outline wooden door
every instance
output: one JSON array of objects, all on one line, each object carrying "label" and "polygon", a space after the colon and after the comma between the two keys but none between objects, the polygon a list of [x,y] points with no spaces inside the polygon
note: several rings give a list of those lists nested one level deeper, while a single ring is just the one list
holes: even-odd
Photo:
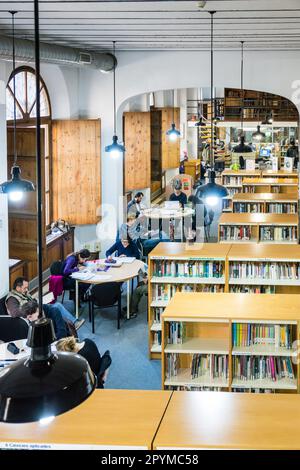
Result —
[{"label": "wooden door", "polygon": [[124,160],[124,184],[125,192],[137,189],[148,188],[151,184],[151,127],[150,112],[128,112],[124,114],[124,140],[126,150]]},{"label": "wooden door", "polygon": [[174,168],[178,168],[180,164],[180,137],[175,141],[171,141],[166,134],[174,120],[177,130],[180,130],[180,108],[161,108],[162,116],[162,171]]},{"label": "wooden door", "polygon": [[74,225],[94,224],[99,221],[99,210],[101,203],[101,166],[100,151],[101,147],[100,134],[101,131],[100,120],[68,120],[58,121],[53,121],[52,128],[53,160],[53,172],[52,179],[54,220],[63,219]]},{"label": "wooden door", "polygon": [[[22,260],[28,261],[28,275],[31,280],[37,273],[37,205],[36,201],[37,195],[36,191],[35,192],[25,193],[21,201],[8,203],[9,229],[9,254],[10,258],[18,258]],[[20,167],[22,172],[21,175],[23,179],[31,180],[36,186],[36,132],[35,128],[23,128],[19,127],[17,130],[17,152],[18,158],[17,163]],[[7,137],[8,159],[8,177],[11,177],[10,172],[13,162],[13,129],[8,128]],[[45,136],[45,131],[41,128],[41,148],[42,158],[44,162]],[[42,187],[44,187],[44,164],[42,164],[42,169],[43,173],[42,178]],[[45,233],[44,231],[43,242],[43,250],[45,246]],[[43,219],[43,226],[45,230],[45,224]]]}]

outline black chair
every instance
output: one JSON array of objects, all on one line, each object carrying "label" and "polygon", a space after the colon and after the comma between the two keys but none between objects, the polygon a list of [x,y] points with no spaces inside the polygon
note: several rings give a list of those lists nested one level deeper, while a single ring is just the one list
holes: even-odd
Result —
[{"label": "black chair", "polygon": [[6,296],[4,296],[4,297],[0,299],[0,315],[8,315],[8,314],[5,302]]},{"label": "black chair", "polygon": [[0,341],[7,342],[15,341],[17,340],[26,339],[28,335],[29,326],[26,320],[22,318],[14,318],[7,315],[0,315]]},{"label": "black chair", "polygon": [[106,283],[95,285],[92,288],[89,297],[89,321],[92,321],[92,331],[94,334],[94,312],[95,308],[102,308],[117,307],[117,328],[120,329],[121,307],[121,283],[111,282],[113,283]]}]

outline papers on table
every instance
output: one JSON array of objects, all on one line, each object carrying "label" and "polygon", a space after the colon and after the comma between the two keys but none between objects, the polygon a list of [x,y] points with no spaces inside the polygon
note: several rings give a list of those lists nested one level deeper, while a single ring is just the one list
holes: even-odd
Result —
[{"label": "papers on table", "polygon": [[47,294],[43,296],[43,304],[47,304],[51,303],[54,299],[54,297],[53,292],[48,292]]},{"label": "papers on table", "polygon": [[80,280],[84,281],[89,280],[95,275],[93,273],[84,271],[85,272],[78,272],[72,273],[71,277],[74,279]]},{"label": "papers on table", "polygon": [[129,264],[133,263],[136,259],[135,257],[123,257],[119,258],[115,258],[118,260],[123,264]]}]

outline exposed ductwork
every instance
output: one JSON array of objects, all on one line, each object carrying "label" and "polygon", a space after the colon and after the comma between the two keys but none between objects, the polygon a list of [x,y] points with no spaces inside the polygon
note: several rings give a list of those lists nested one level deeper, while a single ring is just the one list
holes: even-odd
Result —
[{"label": "exposed ductwork", "polygon": [[[105,73],[111,72],[117,64],[115,56],[109,53],[92,53],[79,50],[74,48],[56,45],[54,44],[40,43],[40,55],[41,61],[60,65],[87,66],[91,67]],[[16,60],[24,62],[34,62],[34,42],[29,40],[17,39],[15,40],[16,56]],[[0,59],[8,60],[12,60],[13,44],[11,38],[4,36],[0,36]]]}]

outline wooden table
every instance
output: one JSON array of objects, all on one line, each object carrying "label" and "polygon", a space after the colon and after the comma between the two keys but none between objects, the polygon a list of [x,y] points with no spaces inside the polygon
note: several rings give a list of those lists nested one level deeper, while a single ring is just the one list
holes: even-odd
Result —
[{"label": "wooden table", "polygon": [[276,450],[285,449],[300,449],[300,396],[287,394],[245,394],[216,392],[174,392],[160,427],[154,441],[153,449],[169,449],[173,448],[188,449],[263,449]]},{"label": "wooden table", "polygon": [[153,391],[101,390],[95,390],[91,397],[79,406],[68,412],[57,417],[46,426],[39,423],[19,424],[0,424],[0,448],[15,448],[23,443],[25,448],[35,448],[34,446],[42,448],[65,449],[151,449],[153,440],[171,396],[171,392]]},{"label": "wooden table", "polygon": [[251,203],[266,202],[293,203],[297,203],[298,201],[297,195],[293,194],[285,193],[238,193],[232,196],[233,202],[246,202]]},{"label": "wooden table", "polygon": [[[75,279],[75,294],[76,314],[76,318],[79,318],[79,283],[84,283],[93,285],[105,283],[116,282],[127,282],[127,318],[130,319],[130,280],[136,277],[139,273],[144,267],[144,263],[140,260],[136,260],[131,263],[125,263],[118,267],[110,267],[107,272],[102,272],[103,276],[103,280],[100,280],[101,272],[97,272],[95,275],[97,276],[97,280],[93,280],[93,278],[86,280],[86,281]],[[110,278],[108,279],[108,275]]]}]

